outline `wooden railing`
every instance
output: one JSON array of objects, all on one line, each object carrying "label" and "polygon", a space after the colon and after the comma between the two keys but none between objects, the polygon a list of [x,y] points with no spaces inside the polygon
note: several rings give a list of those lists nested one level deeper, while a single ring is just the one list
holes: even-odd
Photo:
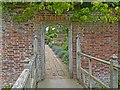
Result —
[{"label": "wooden railing", "polygon": [[35,36],[34,41],[34,53],[33,57],[28,61],[30,62],[24,65],[24,69],[21,74],[18,78],[14,85],[13,84],[12,90],[16,89],[17,88],[23,89],[28,88],[36,88],[37,78],[38,77],[37,74],[37,62],[38,58],[37,47],[37,36]]},{"label": "wooden railing", "polygon": [[[82,85],[83,83],[84,87],[89,88],[95,88],[95,86],[93,86],[93,81],[97,82],[98,85],[102,88],[102,87],[105,88],[118,88],[118,70],[120,70],[120,67],[117,65],[113,65],[113,60],[117,60],[117,56],[113,55],[111,58],[110,62],[108,62],[108,61],[97,58],[83,53],[81,51],[80,40],[80,36],[77,36],[77,41],[76,45],[77,47],[76,62],[77,66],[76,70],[77,72],[77,78],[81,83]],[[109,83],[111,84],[107,85],[104,83],[99,79],[94,76],[93,77],[92,70],[93,70],[92,67],[92,61],[95,61],[101,63],[105,65],[108,65],[110,70],[110,81]],[[86,69],[82,68],[81,64],[83,60],[82,59],[81,57],[85,57],[88,58],[89,65],[87,66],[89,66],[89,70],[87,71]],[[88,79],[86,79],[85,75],[88,76]],[[85,83],[88,82],[88,84]]]},{"label": "wooden railing", "polygon": [[16,82],[15,83],[12,88],[14,89],[15,88],[22,88],[20,89],[24,88],[22,89],[27,88],[36,88],[36,76],[37,78],[36,71],[36,65],[37,55],[35,55],[31,60],[28,65],[27,63],[25,66],[25,68],[21,74],[18,78]]}]

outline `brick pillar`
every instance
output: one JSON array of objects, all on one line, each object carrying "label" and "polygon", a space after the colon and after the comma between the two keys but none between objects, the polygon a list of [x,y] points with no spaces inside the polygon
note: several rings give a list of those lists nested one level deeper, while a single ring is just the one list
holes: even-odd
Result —
[{"label": "brick pillar", "polygon": [[73,78],[76,78],[76,34],[77,36],[79,26],[79,22],[77,21],[72,21],[72,45],[73,49],[72,54],[73,52]]}]

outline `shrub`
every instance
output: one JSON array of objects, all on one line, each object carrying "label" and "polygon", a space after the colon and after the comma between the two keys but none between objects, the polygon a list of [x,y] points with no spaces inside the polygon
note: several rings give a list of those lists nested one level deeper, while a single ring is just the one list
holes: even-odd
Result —
[{"label": "shrub", "polygon": [[118,86],[119,90],[120,90],[120,75],[118,75]]},{"label": "shrub", "polygon": [[54,51],[57,56],[58,54],[62,49],[62,48],[58,46],[59,47],[55,48],[55,51]]},{"label": "shrub", "polygon": [[62,49],[62,47],[54,45],[52,48],[52,49],[57,56],[58,54],[59,59],[60,57],[64,63],[67,64],[69,63],[69,58],[68,51]]},{"label": "shrub", "polygon": [[62,44],[62,48],[67,51],[68,49],[68,37],[66,37],[63,42]]},{"label": "shrub", "polygon": [[68,64],[69,62],[69,56],[67,51],[62,58],[65,64]]},{"label": "shrub", "polygon": [[11,90],[12,86],[12,85],[9,84],[11,83],[7,83],[6,85],[5,83],[5,90]]},{"label": "shrub", "polygon": [[53,51],[55,51],[58,46],[54,45],[52,48]]},{"label": "shrub", "polygon": [[58,52],[58,57],[61,58],[62,58],[67,51],[61,50],[62,51]]},{"label": "shrub", "polygon": [[56,45],[54,42],[49,42],[48,44],[50,47],[51,48]]}]

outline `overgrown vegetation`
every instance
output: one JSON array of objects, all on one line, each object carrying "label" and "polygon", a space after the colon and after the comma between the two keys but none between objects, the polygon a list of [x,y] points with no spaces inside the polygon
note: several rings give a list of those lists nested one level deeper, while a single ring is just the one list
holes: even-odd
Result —
[{"label": "overgrown vegetation", "polygon": [[5,86],[4,90],[11,90],[12,87],[8,82]]},{"label": "overgrown vegetation", "polygon": [[8,2],[2,2],[2,8],[3,12],[5,10],[9,11],[10,15],[12,16],[15,21],[20,22],[26,21],[30,18],[34,16],[36,13],[41,11],[46,10],[50,12],[54,13],[58,15],[60,15],[64,13],[70,13],[68,12],[72,13],[71,15],[71,19],[76,19],[81,21],[94,22],[98,21],[107,22],[115,22],[119,20],[120,20],[120,3],[118,2],[83,2],[83,0],[80,1],[82,2],[10,2],[12,3]]},{"label": "overgrown vegetation", "polygon": [[[46,32],[45,38],[46,44],[48,44],[52,49],[57,56],[58,54],[59,59],[60,57],[64,63],[68,65],[69,61],[68,48],[68,29],[61,25],[52,25],[47,28],[48,30]],[[60,41],[58,36],[61,34],[65,35],[66,36],[62,37],[62,41],[61,39]],[[54,39],[56,38],[58,42],[55,42]],[[61,44],[56,44],[59,42]]]},{"label": "overgrown vegetation", "polygon": [[118,90],[120,90],[120,75],[118,75]]}]

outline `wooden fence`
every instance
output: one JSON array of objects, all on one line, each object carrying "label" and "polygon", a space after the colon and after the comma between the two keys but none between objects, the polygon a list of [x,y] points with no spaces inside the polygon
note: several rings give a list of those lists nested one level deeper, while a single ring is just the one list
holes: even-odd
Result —
[{"label": "wooden fence", "polygon": [[[120,70],[120,67],[116,65],[113,65],[113,60],[117,60],[118,58],[117,56],[113,55],[111,58],[110,62],[108,62],[108,61],[97,58],[83,53],[81,51],[80,41],[80,37],[81,36],[77,35],[77,42],[76,44],[77,48],[76,61],[77,69],[76,67],[77,71],[76,69],[77,73],[77,78],[84,86],[85,87],[90,88],[94,88],[96,87],[91,85],[93,85],[93,81],[96,81],[99,85],[100,87],[107,88],[118,88],[118,70]],[[110,84],[109,86],[104,83],[99,79],[94,76],[93,77],[92,70],[92,61],[95,61],[109,66],[110,72]],[[88,58],[88,63],[89,61],[88,67],[89,65],[89,69],[88,71],[83,68],[82,68],[81,64],[83,60],[82,60],[81,56],[82,58],[82,56]],[[88,77],[88,81],[85,76],[86,74]],[[88,82],[88,84],[85,83]]]}]

